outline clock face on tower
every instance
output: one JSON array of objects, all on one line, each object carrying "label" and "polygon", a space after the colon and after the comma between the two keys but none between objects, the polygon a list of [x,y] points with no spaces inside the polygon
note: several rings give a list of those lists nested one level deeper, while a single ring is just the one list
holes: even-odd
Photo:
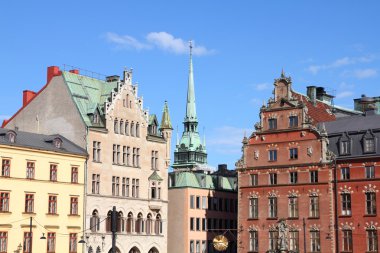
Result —
[{"label": "clock face on tower", "polygon": [[228,247],[228,240],[225,236],[221,235],[217,235],[213,240],[213,245],[216,251],[225,251]]}]

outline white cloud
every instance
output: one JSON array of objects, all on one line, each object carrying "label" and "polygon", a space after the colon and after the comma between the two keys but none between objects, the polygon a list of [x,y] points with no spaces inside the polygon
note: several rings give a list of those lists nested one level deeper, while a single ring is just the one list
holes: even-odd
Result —
[{"label": "white cloud", "polygon": [[[165,32],[151,32],[146,35],[145,39],[146,41],[142,42],[133,37],[129,35],[121,35],[114,33],[108,32],[105,37],[107,41],[115,45],[120,48],[130,48],[138,50],[144,50],[149,49],[156,48],[173,53],[178,54],[189,54],[189,42],[186,41],[180,38],[175,38],[172,34]],[[197,46],[193,41],[193,54],[199,56],[214,53],[214,50],[210,50],[203,46]]]},{"label": "white cloud", "polygon": [[370,62],[374,60],[374,56],[370,55],[371,56],[353,57],[344,57],[336,60],[328,64],[316,65],[311,65],[306,69],[313,74],[317,74],[319,71],[324,70],[330,69],[343,67],[344,66],[356,64],[361,63],[366,63]]},{"label": "white cloud", "polygon": [[343,91],[339,93],[336,95],[337,100],[338,99],[340,99],[350,97],[354,95],[354,92],[350,91]]},{"label": "white cloud", "polygon": [[131,36],[127,35],[119,35],[115,33],[108,32],[105,37],[107,41],[116,45],[119,47],[124,47],[131,48],[139,50],[146,49],[150,49],[151,47],[150,45],[143,43],[139,42],[138,40]]},{"label": "white cloud", "polygon": [[372,69],[368,68],[370,69],[364,69],[356,70],[353,72],[353,76],[359,79],[362,79],[369,78],[377,76],[378,73],[376,69]]},{"label": "white cloud", "polygon": [[253,130],[228,126],[223,126],[213,130],[213,136],[209,137],[206,144],[210,147],[211,146],[214,151],[218,153],[225,154],[237,154],[237,155],[241,154],[242,141],[245,134],[248,136],[252,133]]}]

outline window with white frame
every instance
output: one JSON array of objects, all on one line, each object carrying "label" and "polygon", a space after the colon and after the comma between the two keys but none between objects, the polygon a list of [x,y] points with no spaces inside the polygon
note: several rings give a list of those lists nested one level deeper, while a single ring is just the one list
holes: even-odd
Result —
[{"label": "window with white frame", "polygon": [[348,229],[343,229],[342,232],[342,251],[345,252],[352,252],[353,250],[352,232],[352,230]]},{"label": "window with white frame", "polygon": [[320,232],[316,230],[312,230],[311,232],[310,230],[310,251],[313,252],[320,252],[321,249],[320,244]]},{"label": "window with white frame", "polygon": [[254,197],[253,197],[249,199],[249,218],[256,219],[258,218],[258,198]]},{"label": "window with white frame", "polygon": [[369,215],[376,215],[376,192],[372,191],[374,192],[367,192],[365,193],[366,205],[366,214]]},{"label": "window with white frame", "polygon": [[344,192],[342,193],[341,194],[342,211],[341,215],[351,215],[351,194],[348,192]]},{"label": "window with white frame", "polygon": [[249,240],[250,238],[249,245],[249,251],[252,252],[258,252],[258,245],[259,247],[258,240],[258,232],[256,231],[250,231],[249,234]]},{"label": "window with white frame", "polygon": [[378,239],[377,230],[374,228],[368,228],[366,231],[366,236],[367,248],[367,252],[378,252]]},{"label": "window with white frame", "polygon": [[270,198],[269,196],[268,203],[269,201],[268,206],[269,204],[268,208],[269,212],[268,214],[269,218],[277,218],[277,197],[273,196],[271,196]]},{"label": "window with white frame", "polygon": [[297,218],[298,216],[298,198],[295,196],[290,196],[288,199],[288,203],[289,217],[292,218]]}]

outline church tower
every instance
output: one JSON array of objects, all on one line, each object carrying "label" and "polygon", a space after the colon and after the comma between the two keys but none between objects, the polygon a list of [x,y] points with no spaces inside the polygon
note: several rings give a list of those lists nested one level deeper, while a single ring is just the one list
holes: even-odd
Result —
[{"label": "church tower", "polygon": [[190,53],[189,72],[188,85],[186,107],[186,113],[183,124],[184,124],[184,130],[180,141],[177,136],[177,141],[175,150],[174,155],[174,162],[172,166],[174,170],[179,169],[193,169],[207,163],[207,154],[206,150],[205,141],[202,142],[198,130],[198,122],[196,110],[195,94],[193,73],[192,54],[192,45],[190,41]]},{"label": "church tower", "polygon": [[166,146],[165,161],[165,165],[167,169],[170,165],[171,142],[172,136],[172,130],[173,130],[170,118],[168,105],[166,100],[165,102],[162,117],[161,121],[160,130],[162,134],[162,135],[166,141]]}]

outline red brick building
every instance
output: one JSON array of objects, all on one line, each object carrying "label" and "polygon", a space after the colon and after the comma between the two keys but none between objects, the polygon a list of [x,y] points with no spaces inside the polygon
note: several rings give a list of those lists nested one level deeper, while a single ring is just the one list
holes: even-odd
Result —
[{"label": "red brick building", "polygon": [[[282,73],[281,77],[274,81],[274,97],[269,99],[267,105],[263,105],[260,110],[260,121],[255,126],[256,131],[243,140],[243,157],[237,164],[239,175],[238,252],[279,252],[282,248],[289,252],[335,252],[334,235],[333,174],[331,169],[332,157],[327,148],[328,138],[326,130],[322,127],[317,128],[319,122],[335,121],[338,117],[358,114],[357,112],[341,109],[333,108],[331,104],[332,97],[325,92],[323,88],[310,86],[307,91],[307,96],[293,91],[291,79]],[[286,229],[285,233],[279,233],[278,226],[280,222],[285,225]]]}]

